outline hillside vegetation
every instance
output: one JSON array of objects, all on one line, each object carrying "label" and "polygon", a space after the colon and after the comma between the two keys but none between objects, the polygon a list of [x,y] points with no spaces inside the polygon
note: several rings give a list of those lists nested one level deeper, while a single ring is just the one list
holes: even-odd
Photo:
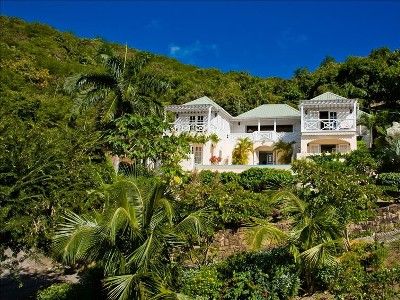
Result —
[{"label": "hillside vegetation", "polygon": [[[259,78],[243,72],[232,72],[224,73],[214,69],[203,69],[181,63],[173,59],[152,54],[151,62],[146,67],[146,71],[167,80],[172,88],[161,98],[164,104],[179,104],[205,95],[214,99],[234,116],[263,103],[287,103],[296,106],[299,100],[308,99],[326,91],[331,91],[346,97],[362,99],[363,106],[367,108],[375,103],[382,103],[392,107],[399,104],[400,96],[400,54],[399,50],[391,51],[386,48],[373,50],[368,57],[348,57],[344,63],[335,62],[333,58],[327,57],[313,73],[303,68],[296,69],[292,78],[288,80],[277,78]],[[15,18],[0,17],[1,78],[2,84],[1,97],[13,101],[21,101],[25,98],[32,102],[51,103],[56,97],[66,113],[72,100],[64,94],[62,88],[65,78],[73,74],[97,71],[101,71],[100,54],[112,54],[123,57],[125,50],[124,46],[106,42],[100,38],[94,39],[81,39],[70,33],[63,33],[45,25],[25,22]],[[128,49],[128,59],[139,52],[134,49]]]}]

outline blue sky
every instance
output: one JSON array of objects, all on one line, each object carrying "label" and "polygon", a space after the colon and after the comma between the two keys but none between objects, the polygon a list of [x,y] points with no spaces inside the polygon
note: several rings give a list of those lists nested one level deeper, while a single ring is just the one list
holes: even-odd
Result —
[{"label": "blue sky", "polygon": [[261,77],[274,76],[289,78],[297,67],[306,67],[312,70],[316,68],[324,57],[330,55],[342,62],[349,55],[366,55],[374,48],[386,46],[392,49],[400,49],[400,1],[296,1],[290,2],[278,1],[151,1],[58,1],[36,1],[0,0],[1,15],[16,16],[29,21],[36,21],[48,24],[62,31],[70,31],[82,37],[100,37],[136,48],[173,57],[183,62],[209,68],[215,68],[225,71],[234,70],[247,72]]}]

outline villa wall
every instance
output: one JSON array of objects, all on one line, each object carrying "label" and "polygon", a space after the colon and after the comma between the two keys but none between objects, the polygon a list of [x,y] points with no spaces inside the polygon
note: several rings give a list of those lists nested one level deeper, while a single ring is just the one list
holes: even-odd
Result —
[{"label": "villa wall", "polygon": [[300,142],[300,153],[297,154],[297,158],[302,158],[314,154],[309,152],[308,146],[314,144],[318,145],[335,144],[348,144],[351,151],[357,149],[357,141],[355,132],[352,132],[348,134],[320,134],[310,135],[302,134]]}]

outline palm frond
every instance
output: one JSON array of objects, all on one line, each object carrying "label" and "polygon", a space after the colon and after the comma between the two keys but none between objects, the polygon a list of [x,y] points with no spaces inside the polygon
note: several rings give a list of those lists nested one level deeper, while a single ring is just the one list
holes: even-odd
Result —
[{"label": "palm frond", "polygon": [[308,268],[313,269],[319,266],[335,264],[337,261],[335,257],[329,252],[329,247],[332,244],[328,243],[321,243],[301,253],[300,256],[301,257]]},{"label": "palm frond", "polygon": [[132,254],[128,258],[127,264],[130,266],[135,266],[139,270],[143,272],[148,270],[150,262],[150,259],[154,256],[157,251],[161,249],[161,243],[158,239],[158,236],[152,231],[147,237],[143,244],[136,248]]},{"label": "palm frond", "polygon": [[[98,249],[94,249],[104,241],[105,236],[101,234],[102,228],[96,221],[91,218],[83,217],[79,216],[73,212],[67,211],[64,218],[66,222],[60,225],[55,234],[54,239],[54,247],[56,251],[62,254],[63,260],[67,263],[74,263],[78,260],[87,258],[89,256],[94,256],[98,253]],[[89,253],[91,249],[94,253]]]},{"label": "palm frond", "polygon": [[150,299],[152,295],[156,294],[159,289],[159,282],[152,277],[146,274],[136,273],[134,274],[120,275],[109,277],[104,280],[104,285],[108,292],[108,298],[112,300],[123,300],[132,299],[145,300]]},{"label": "palm frond", "polygon": [[196,212],[192,213],[187,216],[175,226],[175,231],[179,234],[186,234],[190,235],[195,238],[199,238],[205,230],[205,229],[208,225],[208,220],[206,211],[201,210]]},{"label": "palm frond", "polygon": [[287,234],[285,233],[274,225],[266,221],[258,220],[257,225],[248,230],[247,234],[248,236],[248,242],[252,249],[260,249],[264,243],[268,242],[269,243],[279,243],[287,239]]}]

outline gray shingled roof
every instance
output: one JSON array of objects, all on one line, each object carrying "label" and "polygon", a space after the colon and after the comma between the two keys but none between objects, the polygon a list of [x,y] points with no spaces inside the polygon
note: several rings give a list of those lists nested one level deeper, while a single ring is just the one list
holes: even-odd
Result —
[{"label": "gray shingled roof", "polygon": [[239,115],[235,118],[241,119],[264,118],[273,118],[294,117],[300,117],[300,112],[294,108],[286,104],[264,104],[246,112]]}]

